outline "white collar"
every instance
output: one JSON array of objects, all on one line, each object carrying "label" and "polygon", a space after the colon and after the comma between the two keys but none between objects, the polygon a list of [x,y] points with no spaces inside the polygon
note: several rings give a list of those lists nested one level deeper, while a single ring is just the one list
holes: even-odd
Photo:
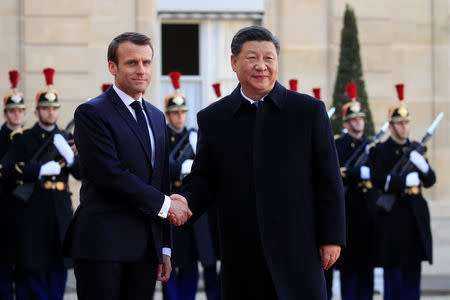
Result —
[{"label": "white collar", "polygon": [[138,97],[140,98],[136,100],[121,90],[113,84],[113,87],[115,91],[118,95],[122,101],[127,107],[131,105],[134,101],[137,101],[141,103],[142,106],[142,94]]},{"label": "white collar", "polygon": [[259,101],[255,101],[251,99],[244,94],[242,90],[242,86],[240,89],[240,91],[241,95],[252,104],[256,102],[263,101],[264,101],[264,98],[269,94],[264,95]]}]

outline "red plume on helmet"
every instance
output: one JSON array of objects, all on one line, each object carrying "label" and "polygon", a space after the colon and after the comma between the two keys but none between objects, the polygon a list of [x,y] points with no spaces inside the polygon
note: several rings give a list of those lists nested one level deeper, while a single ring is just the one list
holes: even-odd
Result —
[{"label": "red plume on helmet", "polygon": [[404,84],[397,84],[395,85],[397,92],[398,98],[400,101],[401,103],[404,99]]},{"label": "red plume on helmet", "polygon": [[213,84],[212,85],[212,86],[214,90],[217,97],[218,98],[222,97],[221,96],[220,83],[215,83]]},{"label": "red plume on helmet", "polygon": [[53,81],[55,70],[56,69],[50,68],[46,68],[43,70],[43,74],[44,73],[47,86],[51,86],[53,85]]},{"label": "red plume on helmet", "polygon": [[297,92],[298,90],[298,80],[296,79],[290,79],[289,82],[290,89]]},{"label": "red plume on helmet", "polygon": [[352,100],[356,100],[357,96],[357,88],[356,83],[348,83],[346,86],[346,90],[349,98]]},{"label": "red plume on helmet", "polygon": [[13,70],[9,71],[9,79],[11,83],[11,89],[15,89],[17,88],[20,77],[20,74],[18,70]]},{"label": "red plume on helmet", "polygon": [[179,90],[180,88],[180,79],[181,73],[179,72],[171,72],[167,75],[171,78],[172,84],[175,90]]},{"label": "red plume on helmet", "polygon": [[312,90],[315,98],[321,100],[321,89],[319,88],[313,88]]},{"label": "red plume on helmet", "polygon": [[110,83],[104,83],[103,85],[102,83],[101,89],[103,93],[106,92],[107,89],[111,86],[113,85]]}]

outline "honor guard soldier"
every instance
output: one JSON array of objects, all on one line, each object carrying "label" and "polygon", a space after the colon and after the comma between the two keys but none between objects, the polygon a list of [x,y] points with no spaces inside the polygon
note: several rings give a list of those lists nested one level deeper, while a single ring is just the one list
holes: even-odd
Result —
[{"label": "honor guard soldier", "polygon": [[9,166],[3,163],[3,159],[8,160],[5,156],[11,145],[11,140],[10,136],[13,131],[17,130],[21,130],[24,117],[25,107],[23,94],[17,90],[18,83],[20,78],[20,73],[16,70],[11,70],[9,74],[12,92],[7,94],[4,98],[3,105],[3,109],[5,121],[0,130],[0,237],[1,241],[0,252],[0,299],[9,300],[13,300],[14,296],[13,294],[14,268],[13,269],[14,260],[15,246],[13,230],[15,221],[14,215],[14,201],[10,194],[11,190],[11,186],[6,185],[4,181],[8,176]]},{"label": "honor guard soldier", "polygon": [[[164,295],[166,300],[190,299],[194,300],[197,292],[199,276],[198,261],[202,263],[204,274],[205,290],[208,300],[219,299],[220,293],[216,268],[216,258],[208,222],[208,217],[206,213],[194,224],[192,230],[182,230],[178,228],[173,228],[173,244],[172,263],[173,267],[171,277],[164,286]],[[182,178],[190,172],[196,148],[197,133],[194,129],[188,130],[185,126],[187,108],[185,96],[180,91],[180,72],[175,72],[169,73],[175,92],[165,98],[165,110],[169,142],[169,148],[171,152],[169,156],[171,183],[171,193],[177,193],[181,190]]]},{"label": "honor guard soldier", "polygon": [[343,299],[367,300],[373,298],[373,283],[372,244],[372,219],[368,205],[367,192],[373,188],[370,179],[370,169],[366,166],[355,163],[361,155],[366,155],[366,146],[372,141],[364,135],[365,121],[365,115],[357,98],[357,88],[355,83],[348,83],[346,88],[350,102],[346,103],[342,108],[343,127],[347,129],[346,133],[342,135],[336,140],[336,144],[343,181],[345,187],[346,227],[347,246],[342,251],[336,267],[340,270],[341,294]]},{"label": "honor guard soldier", "polygon": [[46,68],[44,72],[48,88],[37,92],[35,115],[39,121],[30,129],[17,132],[13,137],[13,143],[10,149],[14,166],[9,179],[15,184],[13,192],[17,205],[17,231],[16,291],[18,299],[63,299],[67,275],[67,266],[62,255],[62,241],[73,214],[71,196],[68,186],[68,179],[69,173],[79,179],[79,166],[75,148],[70,146],[67,140],[71,138],[58,128],[56,124],[58,117],[60,105],[57,92],[53,87],[53,81],[54,69]]},{"label": "honor guard soldier", "polygon": [[[408,139],[410,128],[410,115],[404,100],[403,83],[396,86],[400,104],[390,108],[388,117],[391,136],[383,143],[379,144],[371,151],[372,173],[373,184],[383,192],[382,196],[377,200],[377,205],[381,206],[376,216],[375,222],[377,265],[384,268],[384,300],[415,299],[420,299],[421,263],[422,259],[432,262],[432,240],[430,226],[430,217],[427,204],[422,195],[422,187],[429,188],[436,182],[436,175],[425,158],[419,152],[425,152],[424,148],[420,149],[419,144],[412,142]],[[393,167],[397,164],[401,165],[402,170]]]}]

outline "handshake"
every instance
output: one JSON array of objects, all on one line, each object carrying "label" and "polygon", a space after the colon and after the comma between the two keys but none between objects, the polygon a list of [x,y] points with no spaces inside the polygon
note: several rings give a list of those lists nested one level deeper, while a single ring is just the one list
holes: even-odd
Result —
[{"label": "handshake", "polygon": [[178,194],[174,194],[170,196],[171,202],[171,204],[167,215],[167,219],[175,226],[180,226],[184,224],[192,215],[192,214],[191,210],[190,210],[186,199],[182,196]]}]

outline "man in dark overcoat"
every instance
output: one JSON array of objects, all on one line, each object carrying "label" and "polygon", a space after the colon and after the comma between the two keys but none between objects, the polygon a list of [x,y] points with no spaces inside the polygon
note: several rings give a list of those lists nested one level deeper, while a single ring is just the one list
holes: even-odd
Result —
[{"label": "man in dark overcoat", "polygon": [[[403,95],[403,85],[399,84],[397,88],[400,104],[390,108],[388,117],[390,124],[389,129],[392,135],[383,143],[379,144],[371,151],[372,175],[374,185],[387,194],[395,195],[395,202],[390,211],[379,210],[375,219],[376,265],[384,268],[384,300],[405,299],[420,299],[421,261],[426,260],[432,263],[432,240],[430,224],[430,216],[428,206],[422,194],[422,188],[432,187],[436,180],[435,173],[423,156],[416,150],[411,151],[412,143],[408,138],[410,129],[410,116]],[[390,172],[405,153],[415,169],[405,175]]]},{"label": "man in dark overcoat", "polygon": [[345,245],[345,225],[343,189],[333,135],[324,104],[311,97],[288,90],[276,81],[278,69],[279,41],[267,29],[257,26],[242,28],[234,37],[231,46],[231,66],[236,73],[240,83],[232,93],[198,113],[199,138],[192,173],[185,178],[183,192],[193,212],[193,221],[204,212],[213,200],[217,203],[222,261],[222,299],[296,299],[327,299],[323,268],[328,269],[339,256],[341,245]]}]

